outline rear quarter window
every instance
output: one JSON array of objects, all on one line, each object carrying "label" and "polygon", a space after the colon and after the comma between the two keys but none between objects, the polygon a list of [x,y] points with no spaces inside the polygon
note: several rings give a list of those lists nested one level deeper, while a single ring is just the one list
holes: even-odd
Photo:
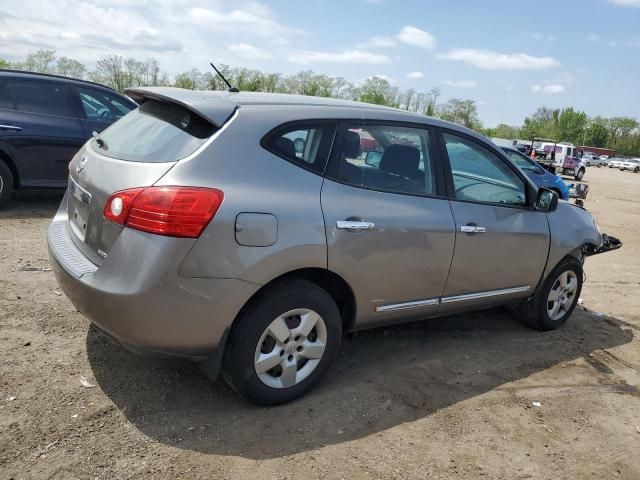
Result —
[{"label": "rear quarter window", "polygon": [[320,173],[324,173],[335,132],[335,124],[331,122],[299,122],[277,128],[263,139],[262,146],[271,152],[287,160],[304,168]]},{"label": "rear quarter window", "polygon": [[123,160],[143,162],[170,162],[179,160],[186,157],[194,152],[210,138],[217,130],[215,126],[195,113],[177,104],[150,99],[142,104],[139,108],[129,113],[102,132],[100,138],[106,143],[106,148],[99,147],[94,139],[92,143],[93,148],[107,156]]}]

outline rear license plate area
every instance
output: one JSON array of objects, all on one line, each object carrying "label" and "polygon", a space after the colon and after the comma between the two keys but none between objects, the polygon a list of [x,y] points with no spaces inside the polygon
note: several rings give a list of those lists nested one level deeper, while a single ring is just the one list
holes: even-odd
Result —
[{"label": "rear license plate area", "polygon": [[69,192],[69,200],[68,211],[71,229],[78,239],[84,241],[86,236],[86,232],[89,219],[91,200],[91,194],[80,186],[71,178],[69,178],[68,188]]}]

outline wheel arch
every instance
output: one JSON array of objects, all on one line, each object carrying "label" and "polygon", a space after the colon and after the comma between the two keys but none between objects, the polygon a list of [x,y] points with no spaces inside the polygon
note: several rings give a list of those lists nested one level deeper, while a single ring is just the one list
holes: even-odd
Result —
[{"label": "wheel arch", "polygon": [[0,161],[4,162],[4,164],[8,167],[12,174],[14,183],[13,187],[16,189],[20,187],[20,178],[19,173],[15,164],[11,156],[7,152],[0,148]]},{"label": "wheel arch", "polygon": [[242,312],[260,295],[277,284],[286,282],[291,279],[304,279],[313,283],[326,291],[336,303],[341,315],[343,332],[349,332],[355,323],[356,309],[355,296],[351,287],[341,276],[327,269],[313,267],[296,269],[282,274],[263,285],[247,300],[225,332],[217,348],[210,356],[200,363],[202,371],[211,379],[215,381],[219,374],[224,354],[230,334]]}]

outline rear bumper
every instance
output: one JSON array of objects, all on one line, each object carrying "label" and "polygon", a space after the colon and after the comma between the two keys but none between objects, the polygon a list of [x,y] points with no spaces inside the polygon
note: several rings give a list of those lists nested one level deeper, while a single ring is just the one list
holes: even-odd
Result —
[{"label": "rear bumper", "polygon": [[180,263],[193,244],[193,240],[164,237],[124,228],[105,261],[99,268],[88,260],[72,241],[68,230],[66,213],[62,207],[49,227],[48,238],[51,265],[60,286],[74,305],[100,329],[134,351],[199,359],[207,358],[216,352],[238,312],[260,285],[233,279],[182,278],[177,274]]}]

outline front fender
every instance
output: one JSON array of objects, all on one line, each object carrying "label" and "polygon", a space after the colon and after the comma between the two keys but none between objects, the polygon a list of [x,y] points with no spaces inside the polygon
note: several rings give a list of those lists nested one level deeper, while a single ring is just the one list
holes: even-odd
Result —
[{"label": "front fender", "polygon": [[600,247],[603,242],[602,236],[598,230],[594,219],[586,210],[564,201],[560,201],[556,210],[547,214],[550,231],[550,251],[544,274],[544,279],[564,257],[570,254],[582,262],[582,246],[586,244]]}]

